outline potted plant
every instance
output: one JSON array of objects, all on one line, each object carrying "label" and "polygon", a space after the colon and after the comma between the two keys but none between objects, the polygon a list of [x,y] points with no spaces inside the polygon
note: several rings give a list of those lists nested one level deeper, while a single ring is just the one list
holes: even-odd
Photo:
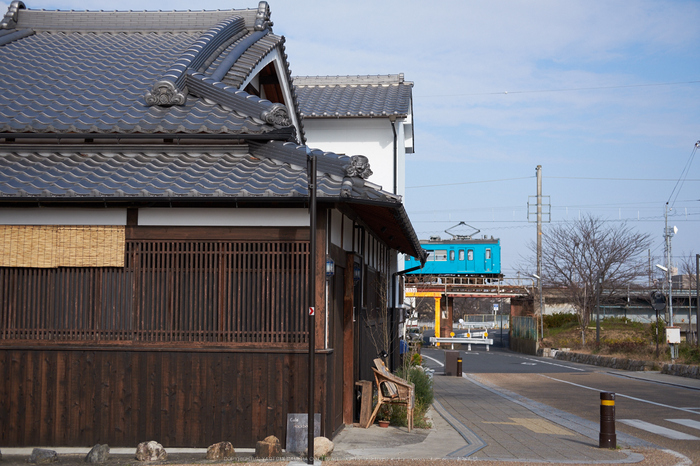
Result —
[{"label": "potted plant", "polygon": [[379,426],[385,428],[389,426],[391,417],[392,410],[390,405],[384,404],[380,408],[377,417],[378,422]]}]

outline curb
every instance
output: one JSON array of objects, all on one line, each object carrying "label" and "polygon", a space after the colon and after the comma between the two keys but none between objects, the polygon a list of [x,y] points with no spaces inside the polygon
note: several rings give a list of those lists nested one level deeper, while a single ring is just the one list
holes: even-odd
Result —
[{"label": "curb", "polygon": [[[565,351],[556,351],[553,355],[554,359],[604,367],[623,370],[634,371],[649,371],[658,370],[659,363],[650,361],[590,354]],[[679,364],[661,363],[661,368],[660,372],[664,374],[690,378],[700,379],[700,366],[696,365],[687,365]]]}]

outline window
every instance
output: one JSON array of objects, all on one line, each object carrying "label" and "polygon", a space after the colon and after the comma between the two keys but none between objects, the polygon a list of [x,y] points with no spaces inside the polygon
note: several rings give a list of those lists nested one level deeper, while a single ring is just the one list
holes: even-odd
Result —
[{"label": "window", "polygon": [[454,261],[455,259],[455,251],[450,249],[449,254],[450,261]]},{"label": "window", "polygon": [[469,250],[468,251],[468,261],[473,261],[474,259],[474,253],[472,249],[471,249]]},{"label": "window", "polygon": [[435,256],[434,251],[428,251],[428,255],[426,261],[433,261],[435,260]]},{"label": "window", "polygon": [[458,260],[460,261],[464,261],[465,256],[464,251],[465,250],[459,250]]},{"label": "window", "polygon": [[446,261],[447,259],[447,250],[435,250],[435,260],[438,261]]},{"label": "window", "polygon": [[487,260],[491,259],[491,249],[489,248],[488,247],[485,251],[485,259]]}]

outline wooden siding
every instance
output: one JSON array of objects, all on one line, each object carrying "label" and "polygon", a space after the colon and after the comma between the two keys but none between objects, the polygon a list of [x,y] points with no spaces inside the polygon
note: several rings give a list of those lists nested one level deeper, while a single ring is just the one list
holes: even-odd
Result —
[{"label": "wooden siding", "polygon": [[304,344],[308,336],[306,313],[308,270],[308,241],[194,241],[190,240],[164,241],[143,239],[127,241],[125,268],[0,268],[0,340],[27,340],[167,343],[172,342],[226,343]]},{"label": "wooden siding", "polygon": [[[141,441],[155,440],[167,447],[205,447],[220,441],[230,441],[237,447],[254,447],[256,441],[275,434],[284,445],[287,413],[307,413],[307,354],[290,352],[151,351],[39,349],[1,348],[0,356],[0,444],[6,447],[47,445],[54,446],[86,446],[105,442],[112,446],[134,447]],[[316,361],[317,389],[317,404],[319,411],[326,396],[328,355],[319,354]],[[323,422],[322,435],[331,436],[335,427]]]}]

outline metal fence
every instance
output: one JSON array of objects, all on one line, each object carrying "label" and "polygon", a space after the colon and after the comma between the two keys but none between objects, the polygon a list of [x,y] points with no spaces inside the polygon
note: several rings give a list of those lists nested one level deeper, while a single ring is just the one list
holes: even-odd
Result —
[{"label": "metal fence", "polygon": [[511,336],[515,338],[519,338],[535,340],[536,338],[536,322],[533,317],[525,316],[513,316],[511,319]]},{"label": "metal fence", "polygon": [[474,326],[474,324],[490,324],[495,328],[509,328],[510,316],[503,314],[476,314],[474,315],[465,315],[458,324],[455,324],[455,327],[464,328]]}]

